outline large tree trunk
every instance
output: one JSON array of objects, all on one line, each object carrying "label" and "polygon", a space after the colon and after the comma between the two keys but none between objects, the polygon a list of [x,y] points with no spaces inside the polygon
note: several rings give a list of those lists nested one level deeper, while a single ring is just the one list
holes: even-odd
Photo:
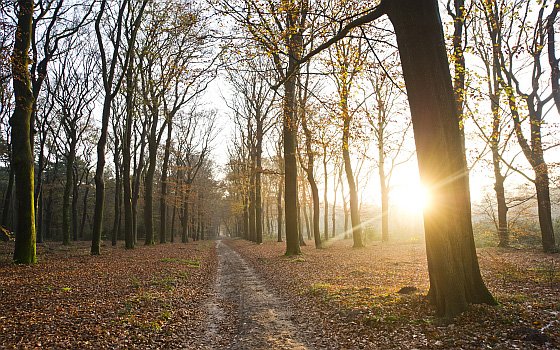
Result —
[{"label": "large tree trunk", "polygon": [[126,118],[124,128],[124,134],[122,142],[123,148],[122,164],[123,168],[123,174],[122,178],[124,215],[124,223],[125,249],[133,249],[135,244],[134,236],[132,198],[131,167],[132,130],[133,118],[133,95],[134,91],[133,74],[133,63],[134,57],[132,52],[131,54],[131,63],[128,68],[126,74]]},{"label": "large tree trunk", "polygon": [[32,145],[31,124],[31,119],[34,100],[31,88],[31,81],[28,66],[30,62],[28,55],[31,38],[31,30],[34,2],[30,0],[18,0],[19,10],[17,14],[18,20],[15,36],[12,60],[12,67],[15,108],[10,122],[12,129],[12,165],[14,169],[16,198],[14,209],[17,215],[15,228],[16,238],[13,258],[15,263],[22,264],[32,264],[36,262],[36,242],[35,219],[34,186],[34,161]]},{"label": "large tree trunk", "polygon": [[430,208],[424,211],[424,220],[430,287],[429,298],[436,305],[437,315],[453,317],[466,310],[468,303],[479,303],[496,304],[481,278],[473,237],[466,159],[462,148],[458,114],[451,79],[437,0],[418,1],[414,0],[391,0],[384,3],[390,19],[395,29],[411,111],[421,181],[430,188],[434,199]]},{"label": "large tree trunk", "polygon": [[544,154],[541,129],[542,119],[542,109],[534,109],[535,103],[529,103],[529,111],[531,122],[531,132],[532,158],[531,164],[535,173],[535,185],[537,197],[537,202],[543,249],[546,252],[557,252],[554,233],[549,186],[549,177],[548,166],[544,158]]},{"label": "large tree trunk", "polygon": [[161,186],[160,209],[160,243],[166,243],[167,221],[167,206],[166,202],[167,196],[167,188],[168,166],[169,162],[171,145],[172,129],[172,122],[169,120],[167,124],[167,136],[165,146],[164,154],[161,177]]},{"label": "large tree trunk", "polygon": [[[284,83],[283,112],[283,132],[285,187],[284,196],[286,247],[285,255],[297,255],[301,254],[298,229],[298,191],[296,149],[298,121],[297,123],[296,98],[296,88],[297,76],[300,70],[297,69],[298,63],[295,59],[300,55],[302,39],[300,35],[293,35],[287,39],[287,45],[289,52],[287,72],[294,72],[288,77]],[[298,24],[296,24],[297,18],[295,11],[295,5],[290,1],[291,8],[287,11],[287,27],[292,28],[296,28]]]}]

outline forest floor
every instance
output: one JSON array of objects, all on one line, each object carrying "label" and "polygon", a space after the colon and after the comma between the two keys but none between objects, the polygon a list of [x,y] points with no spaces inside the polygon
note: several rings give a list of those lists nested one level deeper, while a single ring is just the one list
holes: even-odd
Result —
[{"label": "forest floor", "polygon": [[10,263],[13,244],[0,243],[0,349],[31,349],[35,348],[54,349],[130,349],[166,349],[170,348],[199,349],[205,343],[206,319],[206,310],[202,307],[212,290],[217,268],[215,242],[203,241],[186,244],[177,243],[145,247],[140,246],[133,250],[125,250],[121,241],[117,248],[103,245],[101,256],[90,256],[88,242],[78,242],[67,248],[58,243],[38,244],[39,263],[34,266],[16,266]]},{"label": "forest floor", "polygon": [[[311,348],[322,349],[560,349],[560,256],[543,254],[538,251],[490,248],[477,249],[484,280],[499,303],[498,307],[475,305],[451,323],[444,323],[439,320],[425,298],[429,286],[424,244],[373,243],[362,249],[353,249],[351,240],[331,241],[326,249],[316,250],[310,240],[302,249],[303,256],[283,257],[284,243],[268,242],[258,247],[246,241],[226,241],[255,269],[275,292],[289,301],[289,309],[293,311],[292,319]],[[398,292],[404,287],[417,288],[412,293],[402,294]]]},{"label": "forest floor", "polygon": [[[475,305],[451,323],[440,322],[425,299],[428,283],[424,244],[373,243],[362,249],[352,249],[350,240],[333,241],[326,249],[316,250],[309,241],[301,256],[284,257],[285,243],[268,242],[258,245],[240,240],[221,240],[185,244],[175,243],[127,250],[104,245],[101,256],[90,257],[88,243],[78,243],[68,248],[54,243],[39,245],[39,264],[29,267],[10,264],[12,244],[0,243],[0,348],[57,348],[76,349],[123,348],[151,349],[444,349],[560,349],[560,256],[543,254],[537,251],[489,248],[478,249],[478,254],[484,279],[500,304],[496,307]],[[412,287],[407,294],[398,293],[402,287]]]}]

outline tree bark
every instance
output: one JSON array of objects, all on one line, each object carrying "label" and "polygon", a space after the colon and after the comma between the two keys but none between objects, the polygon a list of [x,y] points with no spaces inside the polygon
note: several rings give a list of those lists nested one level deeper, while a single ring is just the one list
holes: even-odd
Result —
[{"label": "tree bark", "polygon": [[424,221],[430,285],[429,299],[435,304],[438,315],[451,318],[466,310],[468,303],[479,303],[496,304],[481,278],[473,237],[466,161],[462,147],[458,113],[454,95],[437,0],[416,1],[412,0],[393,0],[384,2],[385,8],[395,29],[412,117],[421,181],[431,189],[433,199],[432,206],[424,211]]},{"label": "tree bark", "polygon": [[134,86],[133,79],[133,68],[134,56],[131,52],[131,63],[126,72],[126,116],[124,128],[122,157],[123,175],[123,196],[124,218],[124,223],[125,249],[133,249],[135,245],[134,236],[132,198],[131,167],[132,128],[133,118],[133,90]]},{"label": "tree bark", "polygon": [[157,124],[158,120],[157,113],[155,111],[152,120],[151,129],[148,138],[148,166],[144,180],[144,216],[145,238],[145,245],[153,245],[155,242],[154,238],[153,219],[153,186],[157,157],[157,148],[158,144],[157,139]]},{"label": "tree bark", "polygon": [[19,9],[17,15],[18,20],[15,35],[12,63],[13,84],[15,107],[10,123],[12,128],[12,166],[14,170],[16,199],[14,209],[16,213],[16,235],[13,259],[16,264],[36,264],[36,241],[35,218],[34,187],[34,162],[31,129],[31,120],[34,100],[31,88],[31,80],[28,68],[30,63],[28,55],[31,39],[31,29],[34,6],[34,0],[18,0]]},{"label": "tree bark", "polygon": [[162,167],[161,180],[161,187],[160,210],[160,243],[166,243],[167,221],[167,206],[166,202],[167,196],[167,189],[168,167],[169,162],[171,145],[172,129],[172,123],[170,119],[167,124],[167,136],[165,145],[164,156]]}]

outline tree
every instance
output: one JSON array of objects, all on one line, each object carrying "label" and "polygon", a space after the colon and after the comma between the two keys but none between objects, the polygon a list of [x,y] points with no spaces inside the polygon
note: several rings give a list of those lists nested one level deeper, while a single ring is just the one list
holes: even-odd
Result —
[{"label": "tree", "polygon": [[[319,193],[314,171],[315,161],[314,138],[308,120],[312,114],[309,102],[309,65],[307,65],[307,70],[304,78],[299,76],[298,102],[299,112],[299,117],[304,133],[305,153],[307,157],[306,163],[300,158],[300,163],[305,173],[311,189],[312,201],[312,230],[316,249],[322,248],[321,237],[319,228],[320,210]],[[308,222],[308,217],[305,213],[306,222]],[[304,197],[306,192],[304,186]]]},{"label": "tree", "polygon": [[[546,144],[543,139],[544,134],[542,128],[545,116],[545,106],[555,95],[551,92],[544,92],[541,88],[543,72],[541,58],[545,45],[546,36],[544,12],[547,4],[546,0],[540,5],[536,20],[532,23],[527,22],[531,10],[528,2],[520,1],[510,13],[508,20],[504,25],[513,28],[518,25],[518,32],[502,42],[505,48],[499,52],[500,72],[500,80],[507,99],[513,122],[513,127],[518,142],[525,157],[531,166],[535,176],[533,181],[536,189],[539,218],[543,249],[546,253],[557,251],[555,240],[551,208],[548,165],[545,160],[544,155]],[[521,84],[519,75],[523,73],[514,63],[514,59],[524,51],[528,52],[530,72],[530,87],[526,88]],[[485,8],[489,13],[487,17],[491,21],[489,25],[498,26],[496,0],[492,0]],[[523,126],[527,124],[530,133],[529,140],[525,135]],[[523,11],[523,15],[519,17],[519,11]],[[526,106],[526,118],[523,110]],[[503,34],[500,30],[497,35]]]},{"label": "tree", "polygon": [[[69,245],[71,238],[70,199],[76,180],[74,176],[74,168],[78,144],[87,128],[90,127],[89,122],[93,108],[92,102],[97,98],[98,92],[97,82],[89,77],[95,73],[95,57],[91,52],[87,52],[87,47],[81,46],[72,50],[67,48],[67,53],[57,65],[48,84],[50,95],[56,104],[55,111],[59,117],[59,125],[63,130],[65,137],[60,147],[66,159],[66,180],[64,188],[62,213],[63,231],[63,245]],[[77,202],[72,202],[72,212],[76,212]],[[81,56],[73,56],[70,52]]]},{"label": "tree", "polygon": [[297,105],[296,86],[299,67],[299,61],[303,54],[306,43],[304,39],[304,33],[308,24],[309,6],[309,0],[282,0],[263,3],[252,0],[247,0],[239,8],[226,1],[222,2],[225,11],[233,17],[243,30],[249,34],[252,42],[257,45],[257,50],[261,54],[267,55],[271,60],[278,78],[281,82],[283,90],[282,103],[284,170],[284,183],[286,243],[286,255],[297,255],[301,253],[299,242],[298,229],[297,161],[296,154],[297,126]]},{"label": "tree", "polygon": [[438,315],[451,318],[466,310],[469,303],[497,304],[482,280],[474,243],[466,162],[462,146],[459,121],[437,0],[383,0],[376,8],[344,25],[329,39],[303,57],[300,62],[305,62],[318,53],[345,37],[352,29],[375,20],[386,14],[394,27],[410,106],[421,180],[431,191],[434,204],[423,213],[430,284],[429,298],[436,307]]},{"label": "tree", "polygon": [[34,0],[18,0],[18,10],[17,15],[18,21],[15,36],[12,63],[13,84],[15,103],[15,108],[10,122],[12,129],[12,167],[14,168],[16,197],[15,209],[17,214],[16,225],[16,239],[14,253],[14,262],[22,264],[32,264],[36,262],[36,249],[35,242],[36,238],[35,223],[34,188],[34,162],[31,141],[31,121],[34,99],[31,89],[31,78],[28,68],[30,61],[28,56],[31,39],[31,28],[34,5]]},{"label": "tree", "polygon": [[228,79],[235,93],[229,106],[239,120],[238,125],[247,125],[247,148],[249,155],[250,168],[249,201],[249,238],[259,244],[263,242],[263,229],[262,220],[263,216],[262,203],[262,176],[263,172],[262,159],[264,138],[272,126],[272,112],[277,102],[269,82],[272,78],[266,72],[271,68],[267,61],[255,59],[254,62],[245,64],[238,69],[231,69],[228,73]]},{"label": "tree", "polygon": [[[373,100],[370,112],[366,103],[366,117],[368,122],[373,130],[373,137],[377,143],[377,163],[381,196],[381,220],[382,224],[381,237],[383,242],[389,241],[389,208],[391,180],[395,168],[409,160],[414,154],[405,155],[403,159],[400,158],[404,152],[404,144],[410,128],[410,121],[404,116],[399,113],[400,101],[405,94],[389,75],[397,76],[386,61],[383,68],[378,65],[373,65],[369,79],[373,93]],[[403,121],[404,126],[397,126],[397,118]]]},{"label": "tree", "polygon": [[[486,135],[483,127],[478,128],[483,134],[492,154],[492,164],[495,182],[494,188],[497,206],[497,228],[500,248],[509,246],[509,237],[507,217],[508,208],[506,202],[505,190],[504,185],[507,173],[502,172],[503,150],[511,136],[503,135],[504,124],[502,114],[501,99],[503,95],[503,90],[501,85],[500,57],[503,47],[501,29],[503,25],[504,2],[498,10],[498,3],[494,1],[480,1],[478,5],[484,17],[481,21],[481,28],[479,33],[472,33],[476,49],[485,66],[490,108],[492,115],[492,130],[490,135]],[[490,40],[488,46],[484,40],[486,31]],[[486,51],[490,46],[490,54]],[[474,123],[478,124],[475,118]]]},{"label": "tree", "polygon": [[[91,251],[91,255],[99,255],[103,217],[105,190],[104,176],[105,162],[105,152],[112,102],[119,91],[122,82],[131,60],[131,56],[133,49],[132,45],[135,41],[145,7],[149,1],[143,0],[135,13],[130,0],[124,0],[118,4],[117,16],[114,20],[114,33],[111,37],[112,52],[109,59],[106,52],[106,40],[101,29],[102,21],[107,10],[107,0],[101,0],[100,7],[95,19],[95,31],[100,53],[103,91],[104,95],[100,136],[97,145],[97,163],[95,177],[96,190]],[[128,14],[132,19],[132,25],[130,29],[130,36],[128,42],[128,49],[124,49],[124,58],[120,72],[119,65],[123,48],[122,35],[127,11],[132,11]]]},{"label": "tree", "polygon": [[347,38],[339,41],[333,45],[334,49],[330,50],[331,64],[334,69],[333,75],[337,88],[337,92],[339,96],[339,106],[340,116],[342,120],[342,153],[346,177],[349,190],[350,216],[351,214],[353,245],[354,248],[359,248],[364,246],[362,235],[362,226],[360,218],[358,193],[350,155],[350,140],[351,126],[354,112],[350,110],[350,99],[353,82],[362,69],[366,58],[361,39],[355,39]]},{"label": "tree", "polygon": [[429,298],[435,304],[439,316],[453,317],[465,310],[469,303],[479,303],[496,304],[483,282],[478,265],[472,230],[470,201],[466,163],[462,147],[457,112],[438,8],[437,1],[392,0],[383,3],[395,30],[412,117],[421,181],[432,191],[433,205],[424,212],[424,220],[430,280]]}]

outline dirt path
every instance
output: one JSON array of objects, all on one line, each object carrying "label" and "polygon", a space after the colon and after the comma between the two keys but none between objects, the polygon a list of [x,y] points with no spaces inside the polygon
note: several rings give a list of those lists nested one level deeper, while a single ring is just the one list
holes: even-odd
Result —
[{"label": "dirt path", "polygon": [[297,339],[297,329],[290,320],[290,314],[280,300],[271,292],[247,263],[237,252],[221,241],[217,241],[217,250],[219,262],[214,295],[207,304],[209,317],[207,334],[208,346],[212,349],[295,349],[299,350],[312,349]]}]

